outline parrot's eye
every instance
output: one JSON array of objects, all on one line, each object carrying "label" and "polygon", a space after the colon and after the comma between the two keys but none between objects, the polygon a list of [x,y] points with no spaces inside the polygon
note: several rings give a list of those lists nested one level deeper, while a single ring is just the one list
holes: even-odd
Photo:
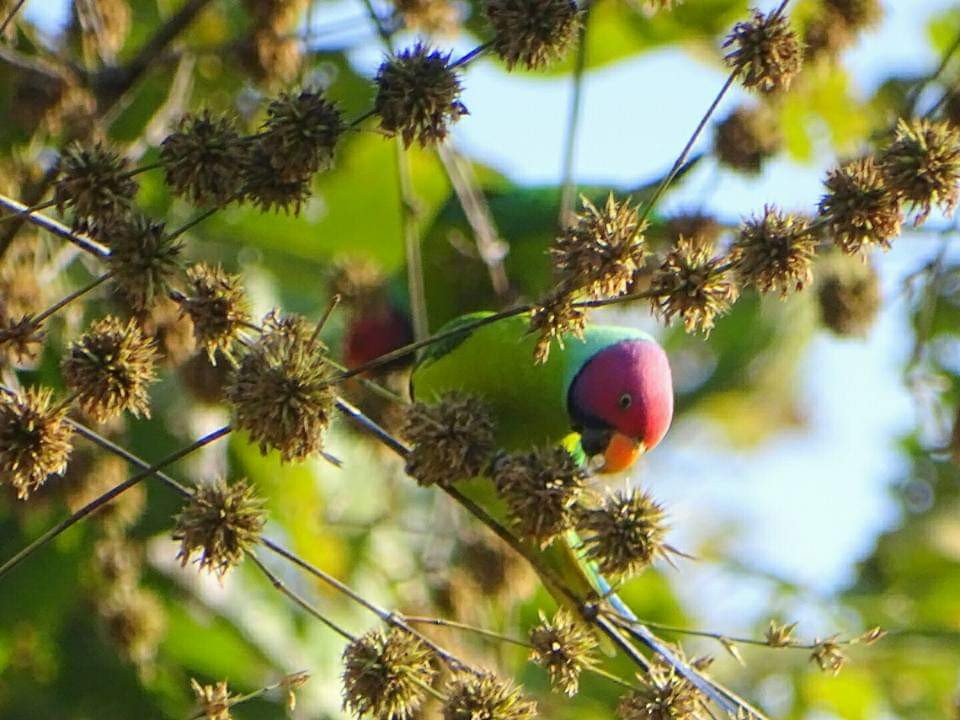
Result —
[{"label": "parrot's eye", "polygon": [[632,403],[632,395],[629,393],[623,393],[620,397],[618,401],[619,407],[622,409],[626,409],[630,407]]}]

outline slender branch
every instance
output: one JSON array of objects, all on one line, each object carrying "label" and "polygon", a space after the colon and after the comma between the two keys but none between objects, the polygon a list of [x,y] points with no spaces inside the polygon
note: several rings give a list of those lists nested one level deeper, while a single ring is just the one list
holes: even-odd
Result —
[{"label": "slender branch", "polygon": [[161,469],[228,434],[231,430],[229,424],[204,436],[191,444],[172,453],[143,471],[136,474],[95,499],[44,533],[0,566],[0,579],[21,562],[43,547],[66,530],[119,495]]},{"label": "slender branch", "polygon": [[487,51],[494,44],[491,40],[478,46],[448,65],[451,68],[458,68],[467,66],[467,65]]},{"label": "slender branch", "polygon": [[421,340],[427,337],[429,329],[426,301],[421,242],[418,219],[417,201],[414,193],[409,160],[409,156],[403,147],[400,137],[395,140],[397,157],[397,168],[400,193],[400,207],[402,220],[407,270],[408,290],[410,301],[414,335],[415,340]]},{"label": "slender branch", "polygon": [[82,287],[69,294],[31,319],[32,324],[37,327],[49,317],[70,303],[93,290],[114,276],[116,270],[111,270],[96,278],[85,286]]},{"label": "slender branch", "polygon": [[406,622],[414,625],[423,624],[462,630],[488,638],[530,649],[534,647],[528,642],[507,636],[493,631],[463,623],[441,618],[410,616],[403,616]]},{"label": "slender branch", "polygon": [[105,247],[85,234],[78,234],[73,232],[65,225],[51,218],[31,210],[27,205],[4,195],[0,195],[0,207],[23,215],[23,218],[39,227],[72,243],[84,250],[101,258],[109,257],[110,251]]},{"label": "slender branch", "polygon": [[587,37],[593,4],[589,3],[583,11],[583,19],[573,73],[573,85],[567,123],[562,173],[559,224],[561,228],[567,227],[573,209],[575,192],[574,173],[574,166],[582,109],[583,88],[587,51]]},{"label": "slender branch", "polygon": [[247,550],[246,555],[268,579],[276,590],[287,597],[325,625],[349,641],[356,640],[354,636],[326,617],[310,603],[284,584],[277,575],[268,569],[252,550]]},{"label": "slender branch", "polygon": [[23,218],[25,215],[42,210],[47,209],[55,205],[57,201],[52,199],[32,206],[21,211],[0,217],[0,223],[2,223],[12,219]]},{"label": "slender branch", "polygon": [[183,225],[170,233],[169,236],[171,239],[179,237],[193,227],[197,225],[204,220],[210,217],[220,210],[221,206],[209,208],[193,218],[189,220]]},{"label": "slender branch", "polygon": [[19,11],[25,3],[26,0],[18,0],[14,6],[9,12],[0,25],[0,35],[2,35],[6,30],[8,26],[13,20]]},{"label": "slender branch", "polygon": [[[645,221],[683,166],[693,147],[720,103],[732,86],[737,76],[735,71],[730,74],[719,92],[701,119],[687,143],[675,162],[671,170],[659,185],[650,199],[645,205],[641,215],[641,221]],[[788,1],[784,0],[777,12],[782,12]]]},{"label": "slender branch", "polygon": [[[912,87],[907,99],[908,115],[912,116],[916,111],[917,104],[924,89],[937,80],[943,73],[958,50],[960,50],[960,34],[959,32],[953,41],[944,53],[936,69]],[[928,116],[937,110],[952,92],[948,90],[941,99],[927,114]]]}]

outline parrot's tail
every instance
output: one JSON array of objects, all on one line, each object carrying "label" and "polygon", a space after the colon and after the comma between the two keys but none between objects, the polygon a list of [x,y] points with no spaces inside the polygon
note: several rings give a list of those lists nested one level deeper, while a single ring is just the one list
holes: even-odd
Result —
[{"label": "parrot's tail", "polygon": [[604,598],[619,616],[615,624],[633,639],[646,647],[674,669],[698,690],[714,702],[732,717],[765,720],[765,716],[740,697],[701,674],[680,657],[643,624],[621,598],[613,592],[609,582],[597,572],[595,579]]}]

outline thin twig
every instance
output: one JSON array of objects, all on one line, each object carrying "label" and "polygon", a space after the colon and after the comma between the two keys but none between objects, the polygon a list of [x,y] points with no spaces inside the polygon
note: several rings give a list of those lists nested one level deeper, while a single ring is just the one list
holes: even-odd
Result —
[{"label": "thin twig", "polygon": [[69,294],[31,319],[32,324],[37,327],[49,317],[70,303],[91,291],[114,276],[117,270],[111,270],[96,278],[88,284]]},{"label": "thin twig", "polygon": [[0,579],[21,562],[40,549],[69,528],[119,495],[161,469],[226,435],[231,431],[231,427],[227,425],[204,436],[191,444],[172,453],[143,471],[136,474],[95,499],[44,533],[0,566]]},{"label": "thin twig", "polygon": [[21,211],[0,217],[0,223],[2,223],[12,219],[21,218],[31,213],[50,208],[57,204],[55,198],[32,206]]},{"label": "thin twig", "polygon": [[18,0],[14,6],[9,12],[0,25],[0,35],[3,34],[10,23],[15,17],[24,4],[26,0]]},{"label": "thin twig", "polygon": [[582,12],[583,17],[573,74],[573,84],[567,123],[561,185],[560,210],[558,221],[559,227],[564,228],[568,225],[570,216],[573,210],[575,190],[574,175],[574,167],[580,121],[582,113],[583,88],[587,51],[587,37],[592,7],[592,2]]},{"label": "thin twig", "polygon": [[75,233],[63,223],[31,210],[27,205],[4,195],[0,194],[0,207],[22,214],[23,218],[39,227],[52,233],[76,245],[82,249],[104,259],[110,255],[110,250],[87,235]]},{"label": "thin twig", "polygon": [[512,644],[529,649],[533,647],[529,642],[511,637],[489,630],[479,627],[446,619],[440,618],[409,616],[404,616],[405,622],[415,625],[420,624],[424,624],[461,630],[499,641]]}]

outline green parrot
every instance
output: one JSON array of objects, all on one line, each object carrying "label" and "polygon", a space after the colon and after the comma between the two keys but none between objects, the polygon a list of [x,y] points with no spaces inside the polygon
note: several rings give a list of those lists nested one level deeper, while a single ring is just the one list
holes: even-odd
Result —
[{"label": "green parrot", "polygon": [[[666,434],[674,413],[671,372],[665,352],[651,336],[635,328],[611,326],[589,326],[583,339],[566,338],[563,347],[554,347],[544,365],[535,365],[532,359],[536,338],[530,334],[527,319],[519,315],[474,328],[428,348],[418,360],[411,377],[411,397],[429,403],[454,390],[482,399],[494,415],[497,445],[504,450],[528,450],[535,446],[562,445],[577,458],[604,473],[624,471],[643,453],[655,447]],[[576,554],[577,538],[571,533],[543,548],[530,542],[529,548],[554,575],[581,597],[605,597],[621,615],[637,621],[630,609],[611,591],[611,586]],[[672,664],[697,687],[726,709],[737,710],[729,696],[678,658],[639,623],[629,634]],[[460,481],[455,487],[502,523],[506,522],[505,509],[488,477]],[[442,331],[469,324],[491,313],[476,313],[454,320]],[[545,578],[545,585],[560,603],[570,601]]]}]

